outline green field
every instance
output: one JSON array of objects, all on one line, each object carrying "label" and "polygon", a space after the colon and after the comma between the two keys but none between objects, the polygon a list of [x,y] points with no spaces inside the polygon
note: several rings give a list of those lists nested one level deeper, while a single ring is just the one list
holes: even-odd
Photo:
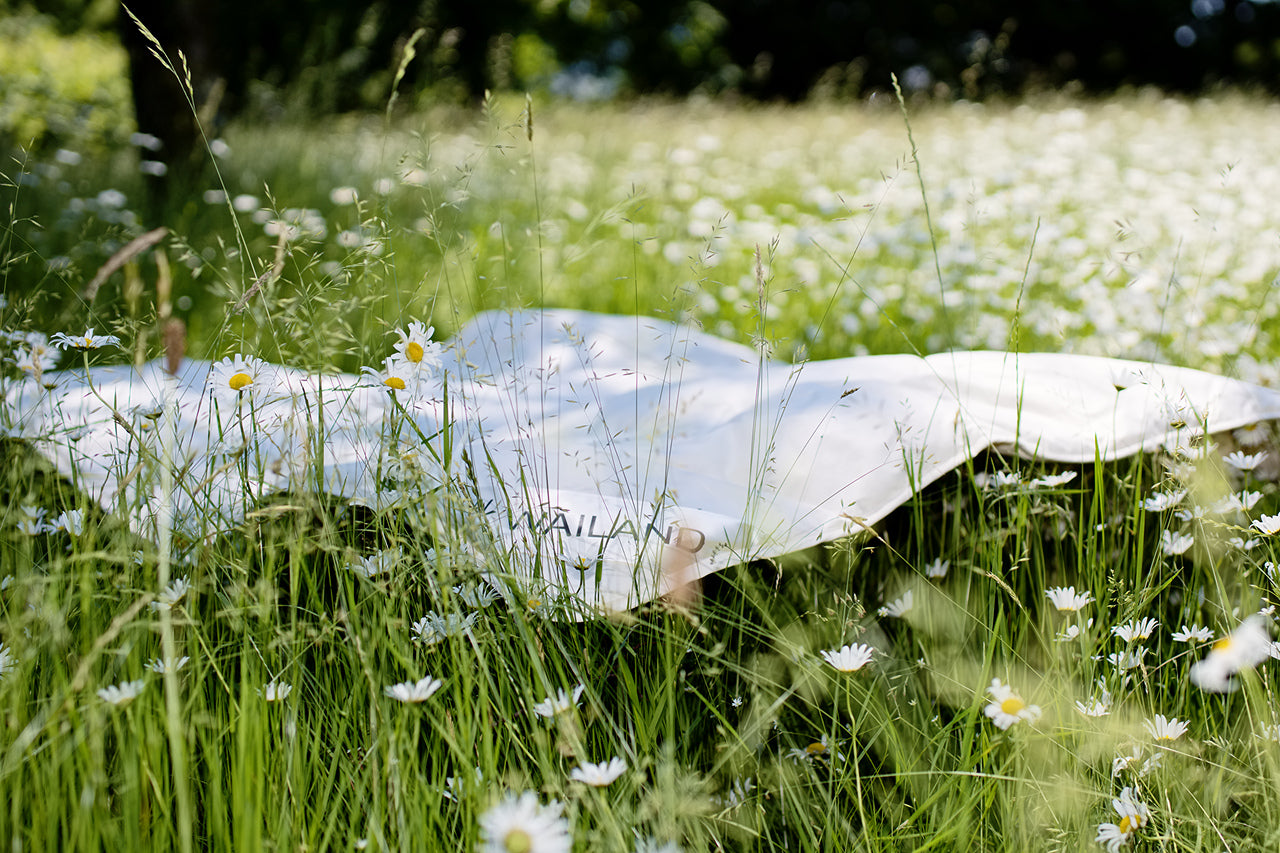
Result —
[{"label": "green field", "polygon": [[[695,598],[580,623],[555,620],[545,602],[478,599],[481,571],[504,571],[465,512],[465,482],[445,484],[423,502],[374,514],[311,495],[270,496],[231,534],[157,544],[130,533],[128,505],[108,514],[48,471],[23,442],[5,437],[0,566],[0,831],[16,849],[533,850],[575,850],[1096,850],[1102,823],[1138,850],[1273,850],[1280,836],[1280,711],[1269,661],[1239,675],[1241,690],[1212,695],[1188,683],[1189,666],[1276,595],[1277,539],[1249,526],[1277,509],[1275,432],[1269,427],[1204,446],[1196,472],[1157,457],[1081,468],[1067,484],[1027,485],[1046,471],[1024,464],[1020,486],[981,485],[988,458],[927,490],[867,536],[711,577]],[[115,333],[122,346],[92,352],[94,363],[159,357],[164,281],[193,357],[247,354],[307,369],[355,371],[390,355],[396,329],[420,319],[445,338],[480,309],[558,306],[683,320],[790,360],[957,348],[1066,351],[1175,362],[1271,385],[1280,384],[1279,167],[1267,141],[1280,137],[1280,108],[1236,93],[1191,101],[1138,92],[1104,99],[995,104],[814,103],[790,108],[702,102],[570,105],[497,98],[483,111],[223,127],[209,151],[222,178],[144,223],[139,150],[71,130],[37,150],[7,152],[0,254],[6,332]],[[85,284],[129,239],[160,224],[172,232],[87,297]],[[855,642],[876,650],[866,666],[842,673],[821,655]],[[627,768],[605,787],[572,778],[575,768],[619,757]],[[1220,457],[1234,448],[1271,454],[1253,471],[1236,470]],[[1249,513],[1204,511],[1214,499],[1257,492]],[[1070,586],[1090,599],[1077,610],[1061,609],[1045,590]],[[23,380],[16,337],[4,367],[6,390]],[[1188,724],[1176,738],[1152,737],[1158,715]],[[431,676],[442,684],[422,702],[403,686]],[[378,550],[390,555],[373,575],[352,568]],[[526,791],[524,824],[500,804]],[[559,690],[569,694],[560,713],[537,712]],[[537,809],[556,800],[565,823]],[[909,591],[912,607],[882,614]]]}]

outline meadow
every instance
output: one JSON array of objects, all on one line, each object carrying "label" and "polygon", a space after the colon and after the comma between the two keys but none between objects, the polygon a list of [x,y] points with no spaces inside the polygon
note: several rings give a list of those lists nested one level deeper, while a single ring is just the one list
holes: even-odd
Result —
[{"label": "meadow", "polygon": [[[1273,426],[1205,441],[1194,458],[1151,457],[1060,470],[983,455],[864,535],[779,560],[741,565],[706,580],[697,595],[578,622],[559,618],[554,603],[496,595],[488,579],[510,574],[468,505],[465,476],[377,512],[302,493],[252,499],[239,526],[194,537],[136,535],[127,521],[144,506],[97,507],[15,438],[5,438],[0,553],[0,827],[16,849],[795,850],[1268,850],[1280,840],[1280,706],[1272,687],[1277,452]],[[1139,92],[1093,101],[1054,96],[1016,104],[813,103],[791,108],[695,102],[581,105],[496,98],[482,111],[222,127],[208,148],[221,177],[153,223],[138,214],[150,140],[104,154],[58,147],[4,163],[5,393],[59,357],[31,333],[114,334],[119,345],[62,352],[61,367],[164,356],[163,321],[182,318],[189,357],[245,354],[316,371],[380,365],[411,320],[431,324],[441,340],[481,309],[562,306],[686,321],[784,360],[958,348],[1091,353],[1187,365],[1280,385],[1277,216],[1280,173],[1264,142],[1280,133],[1280,106],[1238,93],[1191,101]],[[124,244],[157,224],[171,232],[89,295],[84,285]],[[1194,664],[1230,656],[1231,692],[1206,691],[1190,679]]]}]

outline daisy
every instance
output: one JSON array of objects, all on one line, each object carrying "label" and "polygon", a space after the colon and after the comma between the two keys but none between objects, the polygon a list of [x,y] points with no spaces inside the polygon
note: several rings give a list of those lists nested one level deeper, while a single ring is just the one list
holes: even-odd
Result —
[{"label": "daisy", "polygon": [[841,755],[836,747],[828,741],[828,736],[824,733],[819,740],[810,743],[802,748],[793,748],[788,751],[787,757],[797,761],[807,760],[811,761],[819,759],[837,761],[841,760]]},{"label": "daisy", "polygon": [[289,696],[293,688],[291,684],[278,681],[274,679],[258,691],[265,701],[270,702],[275,702],[282,701]]},{"label": "daisy", "polygon": [[1082,715],[1086,717],[1097,717],[1108,716],[1110,713],[1110,707],[1101,700],[1094,700],[1090,703],[1086,705],[1084,702],[1077,700],[1074,704],[1077,711]]},{"label": "daisy", "polygon": [[1268,454],[1264,451],[1252,454],[1246,454],[1241,451],[1236,451],[1224,457],[1223,461],[1228,465],[1238,471],[1245,472],[1249,472],[1255,470],[1260,463],[1265,460]]},{"label": "daisy", "polygon": [[0,680],[16,665],[16,657],[12,650],[4,643],[0,641]]},{"label": "daisy", "polygon": [[1190,724],[1186,721],[1181,721],[1176,718],[1166,718],[1162,715],[1156,715],[1153,720],[1144,720],[1144,726],[1155,741],[1174,741],[1181,737],[1187,730]]},{"label": "daisy", "polygon": [[563,806],[555,800],[542,807],[533,792],[524,792],[518,798],[510,795],[479,817],[480,831],[479,853],[569,853],[572,847],[572,839],[568,822],[562,815]]},{"label": "daisy", "polygon": [[1047,589],[1045,593],[1051,602],[1060,612],[1075,612],[1094,601],[1093,597],[1091,592],[1085,592],[1077,593],[1072,585],[1068,587],[1055,587]]},{"label": "daisy", "polygon": [[424,702],[432,696],[442,685],[441,681],[430,676],[426,676],[415,682],[404,682],[386,687],[384,691],[385,695],[402,703],[409,704],[419,704]]},{"label": "daisy", "polygon": [[1173,632],[1172,637],[1174,641],[1186,643],[1207,641],[1213,639],[1214,635],[1214,631],[1209,628],[1196,625],[1188,626],[1184,624],[1180,630]]},{"label": "daisy", "polygon": [[418,640],[428,645],[434,645],[449,637],[466,634],[477,621],[477,614],[470,614],[465,617],[457,613],[449,613],[442,616],[432,611],[412,625],[412,629]]},{"label": "daisy", "polygon": [[1120,819],[1118,823],[1103,823],[1099,825],[1095,841],[1106,845],[1109,853],[1117,853],[1121,847],[1129,843],[1139,829],[1150,821],[1150,808],[1144,803],[1138,802],[1133,799],[1132,787],[1125,787],[1118,798],[1112,799],[1112,804]]},{"label": "daisy", "polygon": [[411,396],[416,395],[419,385],[419,378],[412,364],[393,358],[389,358],[384,361],[384,366],[382,370],[369,367],[363,367],[361,372],[366,385],[380,387],[389,392],[402,392]]},{"label": "daisy", "polygon": [[628,769],[625,761],[618,757],[613,757],[608,763],[603,762],[596,764],[585,762],[570,772],[571,779],[593,787],[603,787],[607,786],[619,778]]},{"label": "daisy", "polygon": [[247,395],[259,396],[272,390],[276,384],[276,379],[271,366],[254,356],[237,355],[233,357],[227,357],[212,365],[207,380],[207,386],[217,399],[228,402],[235,402]]},{"label": "daisy", "polygon": [[364,578],[371,579],[379,575],[390,572],[400,561],[403,555],[400,548],[392,548],[377,551],[373,554],[363,557],[356,557],[346,564],[346,568]]},{"label": "daisy", "polygon": [[127,704],[140,695],[145,687],[145,682],[141,680],[123,682],[118,685],[112,685],[98,690],[97,694],[103,701],[115,706],[121,706]]},{"label": "daisy", "polygon": [[477,609],[484,609],[497,600],[498,594],[486,584],[481,583],[474,586],[468,586],[460,585],[452,587],[452,592],[460,597],[467,606]]},{"label": "daisy", "polygon": [[1148,617],[1112,627],[1112,634],[1127,642],[1147,639],[1159,625],[1159,621]]},{"label": "daisy", "polygon": [[1235,496],[1242,510],[1252,510],[1262,496],[1261,492],[1246,490],[1242,490]]},{"label": "daisy", "polygon": [[913,590],[907,590],[900,598],[885,605],[878,610],[879,615],[883,617],[901,617],[906,613],[912,609],[914,601]]},{"label": "daisy", "polygon": [[869,662],[872,658],[874,651],[868,644],[853,644],[844,646],[837,650],[825,650],[820,653],[829,665],[842,672],[851,672],[859,670]]},{"label": "daisy", "polygon": [[118,337],[111,335],[95,335],[93,328],[89,328],[82,336],[70,336],[64,333],[55,333],[50,340],[51,344],[63,350],[70,348],[86,350],[99,348],[107,346],[117,346],[121,343]]},{"label": "daisy", "polygon": [[1141,666],[1148,651],[1145,647],[1140,646],[1128,651],[1109,654],[1106,659],[1111,664],[1119,671],[1123,672]]},{"label": "daisy", "polygon": [[19,531],[28,535],[36,535],[48,529],[44,520],[47,511],[41,507],[30,505],[22,505],[19,509],[19,519],[16,525]]},{"label": "daisy", "polygon": [[1079,638],[1083,630],[1093,627],[1094,622],[1093,618],[1086,621],[1083,627],[1078,624],[1069,624],[1054,637],[1055,641],[1060,642],[1068,642]]},{"label": "daisy", "polygon": [[410,364],[415,371],[433,371],[440,366],[442,349],[440,345],[431,340],[434,329],[419,322],[411,322],[406,330],[398,331],[401,340],[395,345],[398,359]]},{"label": "daisy", "polygon": [[1019,721],[1035,722],[1041,715],[1041,709],[1036,705],[1029,705],[1008,686],[1001,683],[1000,679],[993,679],[988,689],[992,701],[985,707],[984,712],[999,729],[1006,730]]},{"label": "daisy", "polygon": [[1169,556],[1180,555],[1186,552],[1194,543],[1194,539],[1191,535],[1179,533],[1175,535],[1172,531],[1166,530],[1161,530],[1161,547],[1164,553]]},{"label": "daisy", "polygon": [[1056,475],[1050,475],[1032,479],[1028,485],[1032,488],[1044,488],[1049,489],[1058,488],[1071,482],[1077,477],[1077,472],[1072,471],[1063,473]]},{"label": "daisy", "polygon": [[1141,505],[1144,510],[1152,512],[1161,512],[1169,510],[1180,503],[1186,495],[1185,489],[1169,493],[1159,492],[1143,500]]},{"label": "daisy", "polygon": [[1256,447],[1265,444],[1269,439],[1269,432],[1266,422],[1260,422],[1245,426],[1233,431],[1233,437],[1242,447]]},{"label": "daisy", "polygon": [[149,608],[154,611],[171,610],[190,591],[191,585],[188,578],[184,576],[173,581],[158,595],[156,600],[150,603]]},{"label": "daisy", "polygon": [[950,561],[939,558],[935,558],[932,562],[925,567],[925,576],[931,579],[940,579],[945,578],[948,573],[950,566]]},{"label": "daisy", "polygon": [[176,672],[182,669],[190,660],[189,656],[183,656],[174,661],[155,658],[148,661],[146,668],[151,671],[158,674],[163,674],[170,671]]},{"label": "daisy", "polygon": [[549,696],[541,702],[535,704],[532,709],[536,715],[549,718],[566,712],[577,705],[585,688],[584,684],[579,684],[573,689],[572,696],[562,688],[554,696]]},{"label": "daisy", "polygon": [[1237,686],[1233,676],[1242,670],[1254,668],[1269,656],[1271,645],[1270,635],[1265,625],[1265,617],[1255,614],[1246,619],[1229,635],[1217,641],[1205,658],[1192,665],[1189,675],[1192,683],[1204,690],[1212,692],[1229,692],[1235,690]]},{"label": "daisy", "polygon": [[44,528],[51,532],[64,531],[72,535],[78,535],[82,533],[84,528],[84,514],[82,510],[74,509],[63,512]]},{"label": "daisy", "polygon": [[1251,525],[1252,527],[1265,535],[1273,535],[1280,531],[1280,513],[1271,516],[1263,515],[1258,519],[1253,521]]}]

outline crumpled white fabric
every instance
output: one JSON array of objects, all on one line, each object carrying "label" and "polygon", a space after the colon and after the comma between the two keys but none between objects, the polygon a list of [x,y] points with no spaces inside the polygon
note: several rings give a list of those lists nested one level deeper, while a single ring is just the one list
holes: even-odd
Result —
[{"label": "crumpled white fabric", "polygon": [[1191,369],[1086,356],[984,352],[856,357],[789,365],[685,326],[654,319],[549,310],[478,314],[447,347],[438,392],[420,400],[401,400],[355,376],[319,376],[282,368],[276,395],[216,406],[204,386],[210,363],[189,360],[170,380],[160,364],[47,374],[52,392],[29,381],[8,386],[5,396],[21,433],[106,508],[128,507],[133,527],[154,536],[160,499],[158,470],[166,398],[176,407],[174,525],[190,535],[227,528],[270,492],[307,488],[377,507],[412,501],[448,479],[473,495],[477,528],[507,553],[515,578],[589,610],[629,608],[734,563],[781,555],[847,536],[877,522],[917,491],[985,449],[1062,463],[1085,463],[1187,444],[1198,436],[1280,417],[1280,392]]}]

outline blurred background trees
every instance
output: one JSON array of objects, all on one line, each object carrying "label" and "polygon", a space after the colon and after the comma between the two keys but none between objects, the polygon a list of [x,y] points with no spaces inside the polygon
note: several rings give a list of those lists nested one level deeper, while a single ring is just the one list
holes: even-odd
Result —
[{"label": "blurred background trees", "polygon": [[[1146,84],[1185,93],[1222,83],[1274,90],[1280,77],[1280,3],[1239,0],[905,0],[889,3],[867,0],[414,0],[296,0],[290,3],[192,0],[135,0],[129,6],[177,62],[184,56],[203,128],[216,133],[220,122],[245,113],[263,120],[385,108],[396,71],[415,32],[421,32],[401,83],[398,103],[409,109],[429,103],[479,101],[487,90],[534,91],[589,100],[650,93],[728,95],[758,99],[857,98],[888,89],[895,73],[909,95],[977,99],[1066,87],[1090,93]],[[163,142],[156,159],[186,166],[197,139],[187,100],[176,80],[149,53],[151,46],[115,0],[11,0],[0,7],[0,17],[37,13],[65,36],[119,39],[127,51],[138,130]],[[41,138],[0,115],[0,132]],[[15,86],[12,74],[0,87]]]}]

